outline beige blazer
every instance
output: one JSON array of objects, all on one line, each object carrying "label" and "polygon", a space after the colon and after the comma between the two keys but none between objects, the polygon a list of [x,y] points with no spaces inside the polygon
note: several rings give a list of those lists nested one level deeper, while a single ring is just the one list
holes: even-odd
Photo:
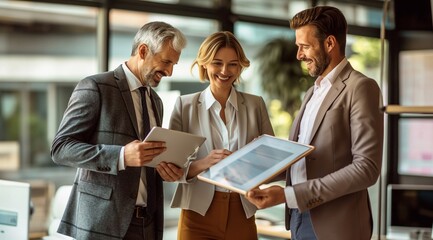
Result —
[{"label": "beige blazer", "polygon": [[[311,144],[317,148],[306,159],[307,181],[293,186],[300,211],[310,210],[312,223],[318,239],[347,240],[364,240],[371,239],[372,231],[372,215],[367,188],[374,184],[377,180],[381,170],[383,139],[383,113],[381,109],[382,99],[380,89],[375,81],[354,70],[349,62],[336,79],[320,108],[313,126]],[[314,92],[311,87],[306,95],[301,107],[300,112],[294,121],[290,135],[291,140],[298,140],[300,124],[306,105]],[[290,227],[290,216],[287,210],[286,227]],[[290,168],[287,172],[287,182],[290,186]]]},{"label": "beige blazer", "polygon": [[[200,159],[208,155],[209,152],[214,149],[212,139],[209,122],[210,122],[209,113],[204,103],[204,92],[199,92],[193,94],[181,96],[177,99],[170,121],[170,129],[178,130],[194,134],[205,136],[206,140],[197,153],[196,159]],[[236,91],[238,102],[237,122],[239,131],[238,147],[241,148],[255,138],[263,134],[274,135],[265,104],[261,97],[248,94]],[[215,189],[215,186],[201,181],[194,178],[186,182],[185,175],[178,185],[173,197],[171,205],[173,207],[192,210],[204,216],[212,201]],[[257,208],[243,197],[241,199],[247,218],[253,216]]]}]

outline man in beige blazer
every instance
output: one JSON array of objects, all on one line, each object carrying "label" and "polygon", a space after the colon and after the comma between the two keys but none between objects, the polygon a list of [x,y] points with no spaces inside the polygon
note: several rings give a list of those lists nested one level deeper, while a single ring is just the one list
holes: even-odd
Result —
[{"label": "man in beige blazer", "polygon": [[261,190],[256,189],[248,193],[248,199],[260,209],[286,202],[286,228],[291,230],[292,239],[349,240],[366,240],[372,237],[372,215],[367,188],[375,183],[381,171],[383,140],[383,114],[380,109],[381,105],[381,92],[376,82],[353,69],[345,57],[345,50],[347,23],[342,13],[337,8],[325,6],[308,9],[296,14],[291,21],[291,28],[296,30],[297,58],[306,63],[310,75],[317,77],[314,86],[307,91],[299,113],[295,119],[289,137],[292,140],[315,146],[315,152],[291,166],[287,171],[287,188],[273,187]]}]

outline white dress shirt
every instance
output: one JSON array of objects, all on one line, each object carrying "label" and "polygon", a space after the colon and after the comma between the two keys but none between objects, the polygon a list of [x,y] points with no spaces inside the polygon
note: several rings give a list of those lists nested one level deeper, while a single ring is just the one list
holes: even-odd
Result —
[{"label": "white dress shirt", "polygon": [[[305,144],[310,144],[311,140],[311,135],[313,127],[318,111],[331,87],[337,77],[348,62],[345,57],[336,67],[323,78],[319,76],[316,80],[314,85],[313,94],[311,98],[308,102],[301,120],[300,131],[299,130],[298,142]],[[306,170],[305,158],[303,158],[297,162],[290,167],[291,179],[292,185],[293,185],[307,181]],[[298,205],[294,191],[292,186],[286,186],[285,191],[286,201],[289,208],[298,208]]]},{"label": "white dress shirt", "polygon": [[[224,123],[220,116],[220,112],[222,108],[221,104],[215,99],[209,87],[205,90],[205,94],[204,103],[206,108],[209,112],[210,117],[211,139],[214,149],[226,149],[232,152],[238,150],[238,136],[239,132],[236,117],[238,111],[237,100],[237,96],[234,88],[232,87],[231,91],[224,110],[226,121],[226,123]],[[219,191],[227,192],[230,190],[216,186],[216,190]]]},{"label": "white dress shirt", "polygon": [[[143,110],[141,102],[141,94],[139,88],[143,86],[141,82],[137,78],[130,70],[124,62],[122,65],[123,70],[124,70],[131,94],[134,105],[134,108],[137,119],[137,122],[140,134],[142,136],[144,135],[143,131],[144,131],[143,127],[142,112]],[[146,180],[145,171],[142,171],[141,175],[141,179],[139,183],[139,193],[137,197],[136,205],[146,206],[147,198],[147,189],[145,185]],[[146,94],[146,102],[149,116],[150,124],[150,129],[156,125],[156,119],[153,110],[149,93],[150,91],[149,86],[146,86],[147,89]],[[121,149],[119,160],[119,171],[125,170],[124,157],[124,146]]]}]

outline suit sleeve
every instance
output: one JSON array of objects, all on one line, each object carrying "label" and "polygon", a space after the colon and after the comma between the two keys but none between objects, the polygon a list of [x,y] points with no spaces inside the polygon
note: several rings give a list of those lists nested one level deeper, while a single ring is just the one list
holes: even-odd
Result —
[{"label": "suit sleeve", "polygon": [[117,174],[118,163],[121,146],[102,144],[95,143],[98,141],[96,131],[100,119],[101,105],[101,95],[97,85],[93,79],[84,79],[78,83],[72,94],[65,112],[57,134],[52,142],[51,154],[53,161],[58,164],[100,172],[112,174]]}]

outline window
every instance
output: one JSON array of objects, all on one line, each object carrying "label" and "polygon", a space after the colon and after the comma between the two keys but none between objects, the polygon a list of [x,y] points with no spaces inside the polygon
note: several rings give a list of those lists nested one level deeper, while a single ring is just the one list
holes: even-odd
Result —
[{"label": "window", "polygon": [[156,2],[160,3],[173,4],[181,4],[194,6],[205,7],[210,7],[208,8],[216,7],[219,1],[215,0],[139,0],[141,1]]},{"label": "window", "polygon": [[[156,21],[164,21],[178,28],[183,32],[187,39],[187,47],[183,50],[178,64],[174,66],[172,77],[163,78],[160,84],[156,89],[158,91],[165,91],[176,90],[182,92],[182,94],[194,92],[197,89],[203,89],[204,84],[199,81],[197,75],[191,75],[190,71],[190,67],[194,59],[203,40],[209,35],[219,30],[217,21],[186,17],[140,12],[117,10],[112,10],[110,17],[110,29],[112,29],[110,51],[109,69],[113,69],[123,62],[129,59],[131,52],[133,39],[138,29],[147,22]],[[180,84],[182,82],[189,83],[185,85]],[[196,86],[190,88],[191,84]],[[133,21],[130,19],[136,19]]]},{"label": "window", "polygon": [[233,12],[239,14],[270,18],[281,19],[286,20],[292,17],[293,15],[302,10],[308,8],[308,1],[292,0],[274,0],[270,1],[256,0],[232,0],[233,8]]},{"label": "window", "polygon": [[[81,78],[96,71],[96,19],[97,9],[88,7],[81,7],[30,2],[6,1],[0,3],[0,11],[2,15],[0,22],[0,63],[2,67],[0,71],[0,97],[2,101],[0,109],[0,121],[2,125],[0,132],[0,141],[18,141],[20,148],[20,160],[22,168],[49,166],[53,166],[49,151],[52,139],[56,131],[65,107],[59,108],[57,103],[64,105],[71,93],[71,89]],[[68,91],[60,91],[66,84]],[[61,83],[63,87],[55,87]]]},{"label": "window", "polygon": [[[349,24],[357,26],[374,27],[380,27],[382,19],[383,13],[382,9],[383,1],[370,1],[370,4],[361,5],[357,3],[343,3],[339,1],[319,1],[317,5],[324,5],[333,6],[338,8],[342,11],[345,16],[348,23]],[[391,10],[389,14],[393,14]],[[388,21],[387,24],[391,24]]]}]

